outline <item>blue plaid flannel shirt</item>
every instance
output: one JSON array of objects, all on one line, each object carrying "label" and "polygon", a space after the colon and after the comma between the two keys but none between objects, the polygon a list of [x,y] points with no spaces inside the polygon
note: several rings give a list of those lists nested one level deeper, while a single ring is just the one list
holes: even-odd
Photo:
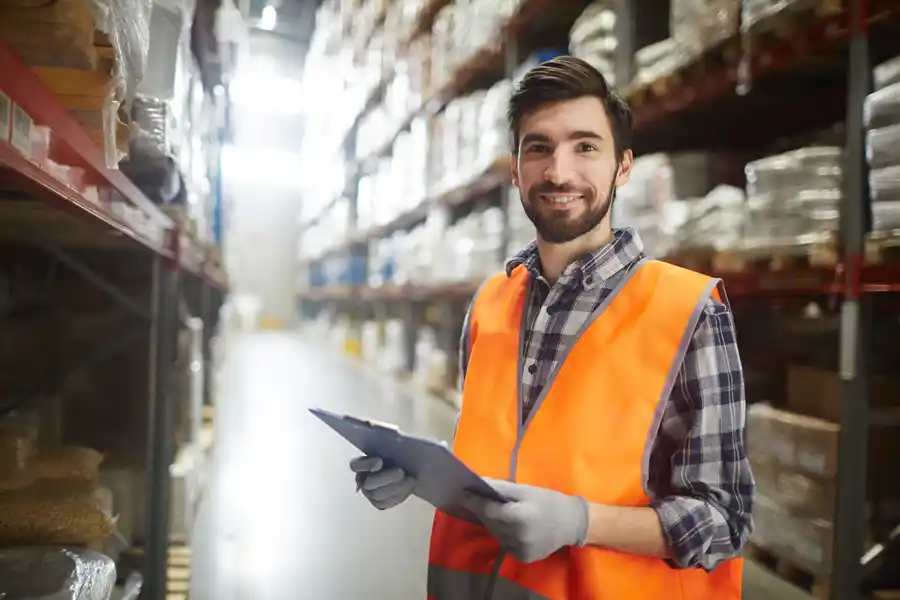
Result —
[{"label": "blue plaid flannel shirt", "polygon": [[[698,567],[709,570],[740,552],[752,532],[752,509],[755,485],[744,444],[746,414],[743,376],[732,315],[727,305],[711,298],[707,303],[696,328],[671,395],[650,457],[649,486],[654,498],[651,506],[658,514],[672,557],[668,562],[674,568]],[[554,287],[542,277],[536,243],[531,243],[507,263],[507,273],[521,263],[538,282],[526,306],[528,311],[523,381],[524,415],[535,402],[555,364],[578,339],[564,332],[577,332],[593,309],[607,297],[630,266],[644,256],[643,245],[637,233],[629,228],[615,230],[613,242],[569,266]],[[460,344],[460,381],[463,385],[469,357],[469,318],[467,314]]]}]

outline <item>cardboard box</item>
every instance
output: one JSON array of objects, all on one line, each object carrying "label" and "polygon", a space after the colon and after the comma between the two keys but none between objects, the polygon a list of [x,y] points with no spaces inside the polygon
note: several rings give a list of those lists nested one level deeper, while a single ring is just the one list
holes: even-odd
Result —
[{"label": "cardboard box", "polygon": [[43,6],[23,6],[0,4],[0,39],[8,43],[20,60],[31,66],[52,66],[91,70],[97,66],[97,52],[94,45],[94,25],[90,7],[90,0],[58,0]]},{"label": "cardboard box", "polygon": [[752,537],[754,543],[780,557],[787,558],[796,566],[816,575],[827,574],[831,569],[833,532],[831,522],[821,519],[798,517],[782,507],[776,502],[761,494],[757,494],[754,509],[755,530]]},{"label": "cardboard box", "polygon": [[[838,373],[822,369],[796,365],[791,365],[788,370],[787,379],[787,408],[792,412],[840,423],[841,381]],[[900,381],[881,376],[873,376],[870,381],[870,406],[876,408],[900,408]]]}]

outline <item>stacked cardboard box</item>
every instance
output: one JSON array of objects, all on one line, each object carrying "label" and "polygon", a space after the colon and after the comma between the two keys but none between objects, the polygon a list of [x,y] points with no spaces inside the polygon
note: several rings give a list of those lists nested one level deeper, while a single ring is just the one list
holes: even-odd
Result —
[{"label": "stacked cardboard box", "polygon": [[112,2],[105,0],[60,0],[36,5],[16,3],[0,5],[0,39],[9,45],[18,58],[33,69],[48,89],[55,94],[96,143],[104,149],[108,166],[115,166],[128,149],[128,129],[119,116],[119,108],[133,96],[137,82],[144,76],[149,49],[150,0],[127,0]]},{"label": "stacked cardboard box", "polygon": [[[753,405],[748,412],[748,449],[757,484],[757,503],[754,510],[756,525],[753,542],[817,576],[828,575],[831,565],[832,535],[837,493],[840,381],[836,373],[803,366],[791,366],[788,371],[786,411],[764,405]],[[896,503],[900,496],[900,485],[893,470],[886,468],[886,463],[900,451],[900,428],[893,426],[878,426],[876,421],[869,432],[868,501],[869,535],[871,540],[877,540],[896,517]],[[900,382],[877,377],[872,381],[871,396],[873,406],[892,406],[900,402]]]}]

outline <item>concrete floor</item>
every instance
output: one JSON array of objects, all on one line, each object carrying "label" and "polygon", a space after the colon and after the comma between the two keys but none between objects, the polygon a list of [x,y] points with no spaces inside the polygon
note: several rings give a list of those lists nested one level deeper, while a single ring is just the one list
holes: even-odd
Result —
[{"label": "concrete floor", "polygon": [[[393,510],[380,513],[356,492],[347,465],[356,450],[307,413],[307,408],[317,406],[392,422],[406,430],[443,439],[451,438],[456,414],[448,404],[419,395],[318,343],[287,335],[261,334],[238,342],[227,361],[217,409],[216,457],[207,497],[196,526],[191,600],[424,600],[426,562],[432,510],[416,498]],[[745,600],[798,600],[808,597],[751,564],[746,568]]]}]

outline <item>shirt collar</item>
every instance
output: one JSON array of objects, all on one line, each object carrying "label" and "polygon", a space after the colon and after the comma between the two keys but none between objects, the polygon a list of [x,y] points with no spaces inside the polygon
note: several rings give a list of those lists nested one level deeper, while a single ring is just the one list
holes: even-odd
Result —
[{"label": "shirt collar", "polygon": [[[637,232],[631,228],[613,229],[613,241],[586,255],[568,267],[564,273],[564,277],[574,276],[583,283],[586,289],[611,278],[643,254],[643,244]],[[532,241],[506,263],[506,273],[509,277],[515,268],[521,265],[534,277],[540,277],[540,259],[536,242]]]}]

